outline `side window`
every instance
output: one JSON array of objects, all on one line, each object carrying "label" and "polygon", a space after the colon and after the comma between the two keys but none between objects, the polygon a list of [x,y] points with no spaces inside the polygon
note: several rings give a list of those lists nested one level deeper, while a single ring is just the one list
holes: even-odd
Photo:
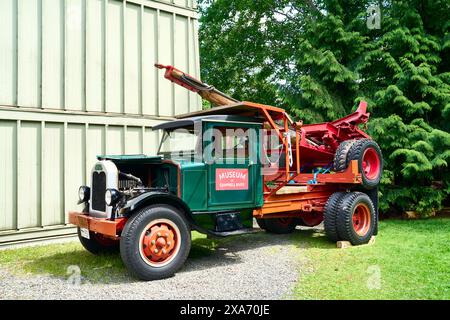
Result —
[{"label": "side window", "polygon": [[213,138],[214,144],[214,148],[213,155],[215,159],[221,158],[234,159],[240,158],[244,158],[248,159],[249,155],[249,139],[248,128],[230,127],[218,126],[214,128]]}]

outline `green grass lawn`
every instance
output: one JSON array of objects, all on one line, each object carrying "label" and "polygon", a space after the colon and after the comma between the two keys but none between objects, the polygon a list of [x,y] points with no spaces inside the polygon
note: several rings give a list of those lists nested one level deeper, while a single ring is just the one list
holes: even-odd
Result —
[{"label": "green grass lawn", "polygon": [[[15,249],[0,250],[0,266],[17,275],[36,274],[47,274],[57,276],[68,276],[68,266],[75,265],[80,268],[82,277],[87,281],[94,282],[108,282],[122,280],[129,281],[126,268],[123,264],[119,254],[104,254],[96,256],[86,251],[78,241],[64,243],[34,246]],[[216,242],[197,232],[192,232],[192,241],[193,245],[189,255],[189,259],[194,259],[211,254],[216,246]]]},{"label": "green grass lawn", "polygon": [[[328,242],[323,234],[309,230],[296,231],[291,237],[292,244],[299,246],[294,256],[302,259],[298,282],[291,297],[295,299],[450,299],[450,219],[439,218],[424,220],[386,220],[380,222],[380,231],[375,244],[344,249],[336,249],[335,244]],[[84,279],[91,282],[107,282],[111,280],[129,282],[129,276],[118,254],[95,256],[84,250],[78,242],[46,245],[0,251],[0,266],[16,274],[47,274],[59,276],[67,276],[67,267],[71,265],[79,265]],[[218,242],[197,233],[193,233],[193,245],[188,259],[195,259],[212,254]],[[219,241],[224,245],[228,241],[236,241],[234,237]],[[246,240],[250,242],[253,235],[246,235]],[[267,235],[267,237],[276,237],[276,235]],[[271,243],[269,238],[265,243]]]},{"label": "green grass lawn", "polygon": [[300,232],[293,235],[295,241],[304,243],[307,248],[305,252],[308,262],[308,267],[313,271],[301,277],[294,291],[294,298],[299,299],[450,299],[450,219],[437,218],[425,220],[386,220],[380,222],[380,229],[375,244],[344,249],[336,249],[334,244],[327,242],[324,236],[316,233],[308,232]]}]

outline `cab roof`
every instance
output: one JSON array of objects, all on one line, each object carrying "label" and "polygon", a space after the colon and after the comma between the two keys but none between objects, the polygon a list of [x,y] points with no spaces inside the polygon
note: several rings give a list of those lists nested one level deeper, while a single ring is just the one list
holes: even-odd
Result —
[{"label": "cab roof", "polygon": [[199,116],[203,117],[209,115],[236,115],[254,118],[266,118],[265,114],[267,113],[276,120],[286,114],[285,110],[281,108],[245,101],[232,104],[214,107],[212,108],[188,113],[176,116],[177,119],[182,119],[194,117]]},{"label": "cab roof", "polygon": [[235,115],[213,114],[214,115],[194,116],[183,118],[179,118],[173,121],[169,121],[153,126],[153,130],[163,129],[168,130],[192,126],[196,123],[204,121],[210,121],[233,122],[244,122],[257,124],[261,124],[264,120],[263,118],[259,118],[244,116]]}]

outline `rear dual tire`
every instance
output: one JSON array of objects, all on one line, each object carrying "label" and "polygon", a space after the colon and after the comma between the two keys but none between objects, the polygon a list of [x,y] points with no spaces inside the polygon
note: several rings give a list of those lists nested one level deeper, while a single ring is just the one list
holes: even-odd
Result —
[{"label": "rear dual tire", "polygon": [[368,243],[375,231],[377,222],[375,209],[373,204],[368,195],[362,192],[351,192],[347,193],[337,192],[330,196],[324,210],[324,224],[325,232],[330,241],[335,242],[341,240],[349,241],[354,245],[358,245]]},{"label": "rear dual tire", "polygon": [[329,198],[325,206],[324,211],[324,228],[326,235],[330,241],[336,242],[340,238],[338,234],[337,227],[337,220],[340,208],[341,201],[346,194],[345,192],[334,192]]}]

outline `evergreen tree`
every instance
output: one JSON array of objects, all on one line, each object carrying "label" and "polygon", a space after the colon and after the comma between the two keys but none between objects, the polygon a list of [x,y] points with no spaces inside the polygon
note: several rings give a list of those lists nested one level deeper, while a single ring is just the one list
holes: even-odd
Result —
[{"label": "evergreen tree", "polygon": [[450,10],[450,1],[416,1],[394,1],[384,8],[382,12],[386,12],[381,21],[382,29],[377,36],[372,38],[370,44],[371,49],[364,56],[364,60],[357,67],[361,80],[360,87],[363,95],[370,99],[371,111],[374,117],[370,123],[370,133],[381,145],[385,156],[386,168],[384,172],[382,209],[394,208],[400,210],[412,210],[428,215],[440,208],[442,203],[449,195],[450,181],[448,165],[450,164],[450,142],[448,110],[450,101],[450,70],[449,65],[450,41],[449,37],[450,23],[448,17]]},{"label": "evergreen tree", "polygon": [[[242,100],[255,101],[284,107],[297,118],[309,122],[331,120],[349,113],[362,98],[368,101],[372,119],[368,131],[381,146],[385,159],[385,170],[381,188],[381,209],[413,210],[427,216],[439,208],[450,192],[449,170],[450,152],[449,120],[450,116],[450,79],[449,56],[450,50],[449,23],[450,2],[445,0],[379,1],[336,0],[300,1],[272,0],[226,0],[208,1],[201,2],[200,32],[202,75],[204,80]],[[367,25],[367,7],[377,4],[381,10],[380,29],[369,29]]]}]

